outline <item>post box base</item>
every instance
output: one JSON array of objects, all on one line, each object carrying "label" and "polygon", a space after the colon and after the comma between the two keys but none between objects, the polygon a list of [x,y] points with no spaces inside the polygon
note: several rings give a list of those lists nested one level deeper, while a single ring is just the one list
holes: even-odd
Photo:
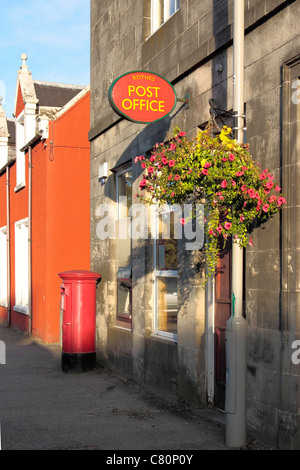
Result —
[{"label": "post box base", "polygon": [[88,353],[66,353],[62,352],[61,361],[61,365],[63,372],[73,371],[74,372],[82,372],[87,371],[93,369],[96,365],[96,352]]}]

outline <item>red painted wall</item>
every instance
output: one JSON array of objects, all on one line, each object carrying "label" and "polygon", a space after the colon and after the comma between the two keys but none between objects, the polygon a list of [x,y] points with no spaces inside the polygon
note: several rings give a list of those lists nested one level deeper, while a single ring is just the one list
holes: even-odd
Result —
[{"label": "red painted wall", "polygon": [[46,148],[42,142],[37,146],[33,155],[33,192],[32,213],[33,223],[32,228],[33,248],[33,334],[50,343],[59,341],[60,333],[60,289],[61,279],[57,276],[58,272],[75,269],[90,269],[90,148],[88,139],[90,102],[90,94],[88,93],[55,121],[49,123],[49,137]]},{"label": "red painted wall", "polygon": [[[60,289],[61,279],[56,275],[62,271],[77,269],[90,269],[90,147],[88,139],[90,107],[90,93],[88,92],[68,110],[54,121],[49,122],[49,138],[44,142],[39,142],[32,148],[32,335],[47,343],[60,342]],[[15,301],[14,292],[14,223],[28,216],[28,152],[26,158],[26,187],[17,193],[13,192],[16,185],[16,163],[10,169],[11,180],[10,193],[11,215],[11,263],[12,307]],[[6,225],[5,208],[5,173],[0,178],[0,227]],[[12,326],[28,332],[28,316],[12,311]],[[5,323],[8,310],[0,307],[0,322]]]}]

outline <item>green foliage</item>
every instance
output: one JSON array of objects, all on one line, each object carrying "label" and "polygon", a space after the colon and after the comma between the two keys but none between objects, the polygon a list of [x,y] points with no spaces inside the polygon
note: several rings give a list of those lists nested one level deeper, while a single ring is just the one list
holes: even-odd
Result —
[{"label": "green foliage", "polygon": [[208,270],[208,275],[214,275],[218,261],[219,253],[222,247],[219,242],[230,237],[242,247],[252,244],[252,239],[248,237],[254,227],[265,222],[278,212],[286,201],[281,193],[281,189],[274,182],[274,177],[267,169],[262,170],[260,166],[249,153],[249,147],[229,138],[231,130],[224,126],[219,136],[213,137],[209,129],[199,131],[193,141],[187,141],[185,133],[175,127],[173,135],[168,143],[156,144],[152,151],[149,159],[139,156],[135,158],[135,162],[140,164],[145,172],[139,186],[142,192],[139,196],[147,203],[160,205],[171,204],[182,204],[187,202],[192,198],[200,200],[204,199],[206,203],[205,225],[206,243],[205,247]]}]

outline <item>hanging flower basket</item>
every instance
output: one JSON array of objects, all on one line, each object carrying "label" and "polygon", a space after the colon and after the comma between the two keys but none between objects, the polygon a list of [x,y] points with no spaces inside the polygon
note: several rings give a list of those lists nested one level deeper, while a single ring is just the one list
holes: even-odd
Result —
[{"label": "hanging flower basket", "polygon": [[184,132],[177,128],[173,130],[173,135],[167,143],[156,144],[152,151],[149,160],[142,156],[135,157],[135,163],[140,164],[144,172],[140,185],[141,194],[136,195],[147,203],[162,205],[168,204],[172,205],[186,203],[190,198],[195,197],[199,200],[205,197],[206,205],[204,224],[206,239],[205,248],[206,260],[208,268],[208,276],[214,275],[221,249],[219,239],[227,240],[229,236],[242,247],[253,244],[249,235],[254,227],[264,223],[280,210],[286,202],[279,186],[275,183],[273,175],[266,169],[262,170],[260,164],[255,162],[249,151],[249,145],[243,145],[230,138],[231,129],[224,126],[219,136],[213,137],[208,126],[204,131],[200,130],[192,141],[188,141]]}]

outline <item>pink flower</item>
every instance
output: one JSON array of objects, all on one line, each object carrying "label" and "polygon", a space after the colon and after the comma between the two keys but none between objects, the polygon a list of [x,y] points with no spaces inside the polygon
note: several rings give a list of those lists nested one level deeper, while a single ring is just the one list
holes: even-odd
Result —
[{"label": "pink flower", "polygon": [[222,232],[222,228],[220,224],[219,225],[217,228],[218,233],[220,234]]},{"label": "pink flower", "polygon": [[244,173],[244,171],[238,171],[236,174],[236,176],[242,176]]},{"label": "pink flower", "polygon": [[251,189],[247,189],[249,190],[247,191],[250,197],[254,198],[256,194],[254,189],[250,188]]},{"label": "pink flower", "polygon": [[280,192],[281,189],[277,184],[274,189],[276,190],[274,191]]},{"label": "pink flower", "polygon": [[134,160],[134,163],[137,163],[139,160],[138,156],[136,156]]},{"label": "pink flower", "polygon": [[269,206],[269,204],[264,204],[262,208],[262,209],[264,212],[268,212]]},{"label": "pink flower", "polygon": [[150,161],[153,162],[155,161],[156,157],[157,154],[154,154],[150,157]]},{"label": "pink flower", "polygon": [[183,131],[181,131],[181,133],[180,131],[178,135],[181,137],[185,136],[186,133]]},{"label": "pink flower", "polygon": [[252,246],[253,246],[253,241],[251,237],[249,240],[249,245]]},{"label": "pink flower", "polygon": [[175,161],[173,160],[169,160],[169,167],[173,167],[175,165]]},{"label": "pink flower", "polygon": [[234,161],[235,159],[235,157],[232,153],[228,155],[230,156],[228,157],[230,161]]},{"label": "pink flower", "polygon": [[240,217],[240,222],[243,222],[245,218],[242,214]]},{"label": "pink flower", "polygon": [[271,189],[273,186],[273,182],[272,181],[268,181],[265,186],[267,187],[265,188]]},{"label": "pink flower", "polygon": [[168,163],[168,162],[167,158],[163,157],[162,158],[161,160],[164,165]]},{"label": "pink flower", "polygon": [[176,148],[176,144],[172,143],[171,143],[169,147],[170,150],[175,150]]},{"label": "pink flower", "polygon": [[169,175],[168,178],[168,182],[171,178],[172,180],[172,175]]},{"label": "pink flower", "polygon": [[230,230],[230,229],[232,225],[230,222],[226,222],[224,225],[224,227],[226,230]]},{"label": "pink flower", "polygon": [[186,221],[185,218],[181,218],[179,221],[181,225],[185,225]]},{"label": "pink flower", "polygon": [[262,174],[260,174],[259,178],[262,180],[266,178],[266,176],[263,172]]},{"label": "pink flower", "polygon": [[142,169],[145,169],[146,167],[146,163],[143,162],[141,165]]},{"label": "pink flower", "polygon": [[175,175],[174,179],[177,180],[181,179],[179,178],[181,177],[177,174],[178,175]]},{"label": "pink flower", "polygon": [[209,162],[207,162],[204,164],[204,168],[208,168],[211,167],[211,163]]},{"label": "pink flower", "polygon": [[208,170],[205,168],[203,168],[201,172],[202,174],[207,175],[208,175]]},{"label": "pink flower", "polygon": [[233,179],[231,182],[233,187],[236,186],[236,183]]},{"label": "pink flower", "polygon": [[270,195],[269,202],[271,203],[276,201],[277,199],[278,198],[274,195],[272,195],[271,197]]},{"label": "pink flower", "polygon": [[225,180],[224,179],[221,183],[221,187],[224,188],[228,187],[227,186],[227,181]]},{"label": "pink flower", "polygon": [[171,196],[172,197],[174,197],[174,191],[172,191]]},{"label": "pink flower", "polygon": [[228,160],[227,157],[223,157],[222,160],[224,162]]},{"label": "pink flower", "polygon": [[241,188],[242,191],[246,191],[247,190],[247,186],[246,185],[242,185]]},{"label": "pink flower", "polygon": [[149,173],[153,173],[154,169],[152,166],[149,166],[148,171]]},{"label": "pink flower", "polygon": [[145,185],[146,187],[147,181],[146,179],[142,179],[139,186],[141,187],[139,188],[143,188]]},{"label": "pink flower", "polygon": [[279,197],[277,201],[279,207],[280,206],[282,205],[280,204],[285,204],[286,202],[285,198],[283,197]]}]

